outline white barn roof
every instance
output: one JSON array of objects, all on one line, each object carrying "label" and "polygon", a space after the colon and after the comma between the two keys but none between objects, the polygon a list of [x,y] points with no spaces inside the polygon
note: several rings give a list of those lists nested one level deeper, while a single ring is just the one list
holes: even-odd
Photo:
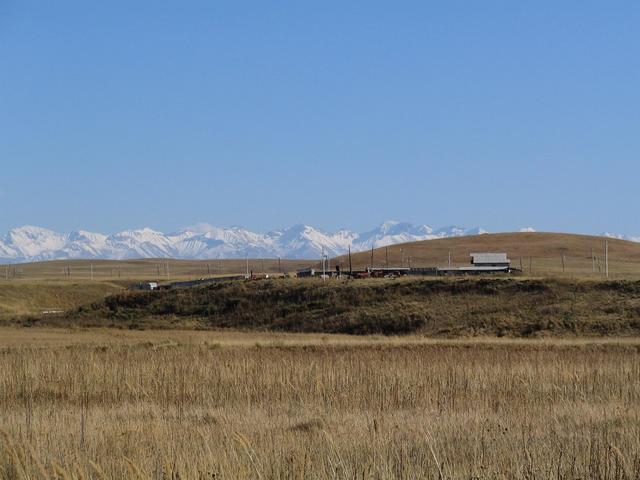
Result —
[{"label": "white barn roof", "polygon": [[510,261],[507,257],[507,253],[472,253],[471,255],[473,264],[510,264]]}]

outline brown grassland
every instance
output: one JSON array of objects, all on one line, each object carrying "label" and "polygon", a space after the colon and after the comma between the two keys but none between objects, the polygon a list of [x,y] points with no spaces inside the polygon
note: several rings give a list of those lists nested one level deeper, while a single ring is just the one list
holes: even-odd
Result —
[{"label": "brown grassland", "polygon": [[435,340],[422,337],[353,337],[336,335],[207,332],[14,329],[4,327],[0,339],[0,478],[109,478],[170,479],[203,478],[476,478],[633,479],[640,474],[640,344],[637,339],[575,340]]},{"label": "brown grassland", "polygon": [[167,282],[212,276],[245,273],[247,267],[256,274],[264,272],[294,272],[315,262],[311,260],[265,259],[182,260],[172,259],[135,259],[133,260],[60,260],[9,265],[0,265],[0,281],[4,280],[59,281],[71,282],[88,281],[92,279],[96,281],[106,281],[123,285],[138,281],[152,281]]},{"label": "brown grassland", "polygon": [[[163,260],[71,263],[71,276],[61,274],[68,262],[49,262],[9,267],[0,272],[0,479],[376,479],[640,479],[640,243],[610,241],[611,281],[592,271],[591,250],[603,261],[602,238],[554,234],[505,234],[407,244],[374,251],[375,265],[413,262],[413,266],[445,265],[450,250],[456,264],[466,263],[470,251],[506,251],[525,272],[516,278],[367,280],[355,281],[284,280],[226,283],[191,289],[146,293],[122,292],[129,282],[167,277]],[[243,272],[246,262],[214,263],[169,261],[170,280]],[[370,252],[353,255],[355,269],[369,265]],[[265,261],[264,271],[278,272],[277,260]],[[285,263],[290,272],[309,261]],[[42,310],[67,310],[65,314],[43,315]],[[347,258],[333,260],[346,268]]]}]

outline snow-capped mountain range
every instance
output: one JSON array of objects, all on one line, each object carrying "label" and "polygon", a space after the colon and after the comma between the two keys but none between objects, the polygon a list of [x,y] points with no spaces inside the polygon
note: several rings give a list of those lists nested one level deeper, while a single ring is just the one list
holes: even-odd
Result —
[{"label": "snow-capped mountain range", "polygon": [[[488,232],[480,228],[470,229],[454,226],[437,229],[424,225],[414,225],[405,222],[387,221],[372,230],[362,233],[345,230],[329,233],[304,224],[265,233],[256,233],[240,227],[221,228],[205,224],[200,224],[172,233],[166,234],[147,228],[128,230],[109,235],[80,230],[67,233],[61,233],[35,226],[25,226],[13,229],[0,238],[0,263],[13,263],[62,259],[119,259],[152,258],[206,259],[227,258],[275,258],[308,259],[317,258],[324,252],[331,257],[346,253],[349,247],[355,252],[405,242],[460,236],[483,234]],[[629,237],[604,233],[608,237],[636,241],[640,241],[640,237]],[[536,231],[528,227],[521,230],[527,232]]]},{"label": "snow-capped mountain range", "polygon": [[172,233],[166,234],[147,228],[128,230],[110,235],[79,230],[68,233],[61,233],[35,226],[25,226],[13,229],[0,238],[0,263],[12,263],[64,259],[117,259],[150,258],[211,259],[218,258],[274,258],[278,257],[295,259],[318,258],[324,251],[329,257],[346,253],[350,245],[353,252],[404,242],[487,233],[479,228],[468,229],[456,226],[434,229],[426,225],[414,225],[405,222],[387,221],[374,229],[363,233],[345,230],[329,233],[304,224],[265,233],[256,233],[239,227],[221,228],[205,224],[200,224]]}]

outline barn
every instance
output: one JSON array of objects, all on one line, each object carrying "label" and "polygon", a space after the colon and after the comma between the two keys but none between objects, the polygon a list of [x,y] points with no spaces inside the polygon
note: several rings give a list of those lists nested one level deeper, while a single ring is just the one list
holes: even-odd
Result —
[{"label": "barn", "polygon": [[506,253],[471,253],[471,264],[476,267],[488,267],[509,268],[511,264],[511,260],[508,258]]}]

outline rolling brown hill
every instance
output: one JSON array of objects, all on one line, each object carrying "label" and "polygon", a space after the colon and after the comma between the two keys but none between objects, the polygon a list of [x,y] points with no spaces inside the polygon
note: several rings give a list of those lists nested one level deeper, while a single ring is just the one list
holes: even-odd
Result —
[{"label": "rolling brown hill", "polygon": [[[610,275],[615,278],[640,278],[640,243],[594,236],[558,233],[534,233],[502,233],[421,241],[394,245],[373,250],[373,266],[407,266],[418,267],[447,266],[450,251],[453,266],[469,265],[470,260],[469,255],[473,252],[507,252],[515,267],[522,267],[525,274],[541,275],[562,274],[564,257],[564,274],[578,276],[598,276],[604,274],[605,240],[609,245]],[[362,269],[371,265],[371,251],[352,254],[353,269]],[[331,261],[340,263],[344,269],[349,269],[348,256],[344,255]],[[595,274],[593,270],[592,253],[596,256]]]}]

